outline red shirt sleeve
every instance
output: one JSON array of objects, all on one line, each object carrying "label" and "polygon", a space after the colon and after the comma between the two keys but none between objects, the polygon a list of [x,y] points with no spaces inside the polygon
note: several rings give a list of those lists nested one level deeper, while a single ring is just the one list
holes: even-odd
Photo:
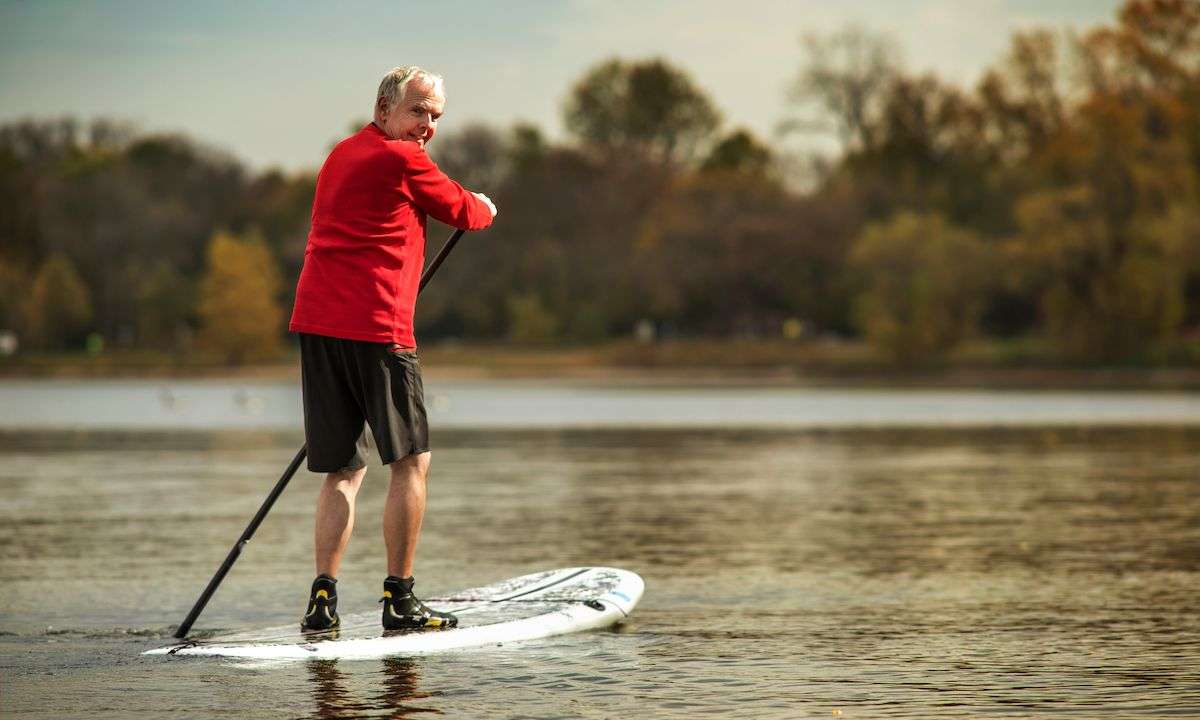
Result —
[{"label": "red shirt sleeve", "polygon": [[405,146],[402,151],[406,166],[403,173],[404,190],[418,207],[439,221],[453,227],[466,230],[477,230],[485,228],[492,223],[492,215],[487,206],[470,192],[442,172],[423,149],[415,143],[405,142],[397,144]]}]

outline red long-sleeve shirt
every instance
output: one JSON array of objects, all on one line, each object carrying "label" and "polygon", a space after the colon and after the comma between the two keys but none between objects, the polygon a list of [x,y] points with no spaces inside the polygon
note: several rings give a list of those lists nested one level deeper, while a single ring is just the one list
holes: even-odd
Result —
[{"label": "red long-sleeve shirt", "polygon": [[489,226],[493,217],[485,204],[439,170],[420,145],[410,141],[390,140],[373,122],[334,147],[318,175],[310,230],[289,331],[414,347],[413,318],[424,254],[426,215],[457,228],[476,230]]}]

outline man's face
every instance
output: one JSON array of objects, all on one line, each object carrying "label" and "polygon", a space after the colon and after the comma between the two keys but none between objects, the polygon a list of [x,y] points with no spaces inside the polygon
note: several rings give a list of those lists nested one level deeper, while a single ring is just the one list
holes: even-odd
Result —
[{"label": "man's face", "polygon": [[394,107],[388,110],[382,99],[376,109],[377,123],[389,138],[394,139],[416,141],[423,147],[435,136],[438,121],[444,109],[445,99],[435,84],[421,84],[417,82],[411,82],[406,86],[404,95]]}]

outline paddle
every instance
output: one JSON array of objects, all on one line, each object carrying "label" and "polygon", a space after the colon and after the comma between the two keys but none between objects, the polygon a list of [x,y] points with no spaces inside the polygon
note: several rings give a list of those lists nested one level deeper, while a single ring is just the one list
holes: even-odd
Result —
[{"label": "paddle", "polygon": [[[227,556],[184,620],[174,634],[174,638],[182,638],[186,636],[191,627],[234,563],[240,555],[243,548],[252,537],[307,455],[307,446],[303,445],[299,450]],[[460,229],[454,231],[422,275],[419,285],[418,294],[423,290],[465,231]]]}]

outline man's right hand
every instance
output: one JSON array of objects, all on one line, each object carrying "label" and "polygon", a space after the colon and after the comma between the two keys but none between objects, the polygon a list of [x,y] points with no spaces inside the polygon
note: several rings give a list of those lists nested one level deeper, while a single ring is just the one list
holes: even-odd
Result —
[{"label": "man's right hand", "polygon": [[487,195],[477,192],[473,192],[474,195],[486,205],[489,209],[493,218],[497,215],[497,209],[495,205]]}]

